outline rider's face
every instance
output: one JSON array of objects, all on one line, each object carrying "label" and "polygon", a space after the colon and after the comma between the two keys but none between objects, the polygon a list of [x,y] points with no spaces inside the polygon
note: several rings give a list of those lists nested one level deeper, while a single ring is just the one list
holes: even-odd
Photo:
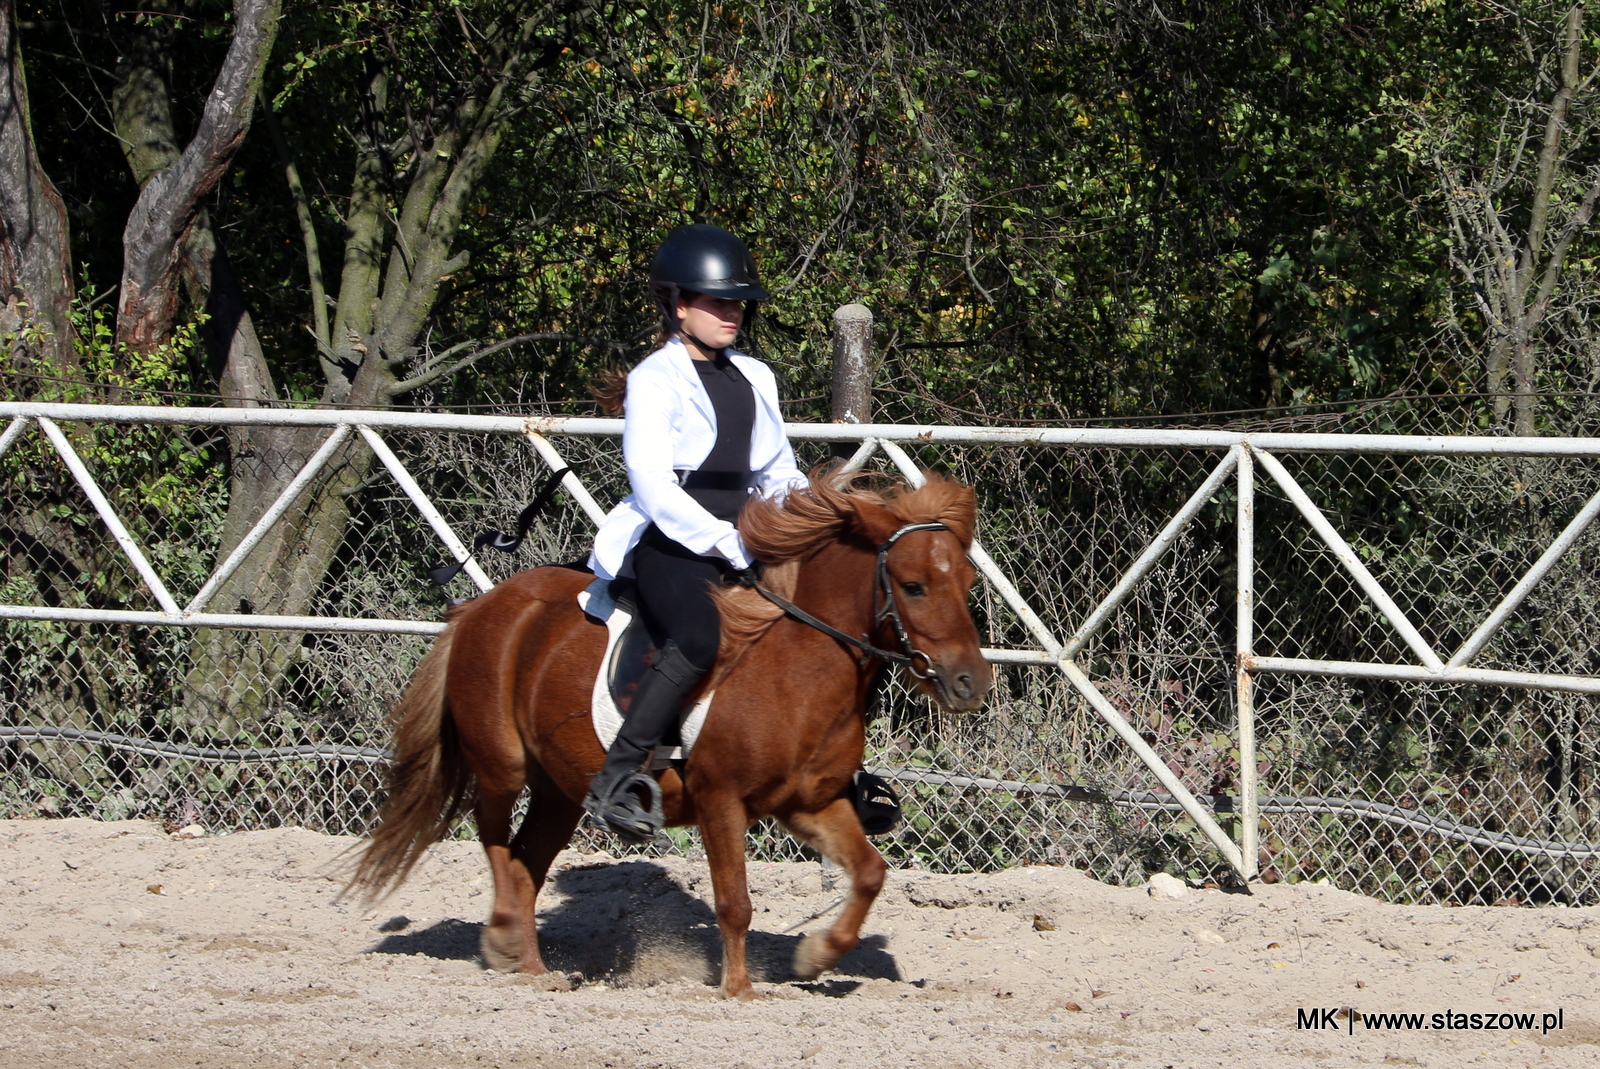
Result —
[{"label": "rider's face", "polygon": [[742,323],[744,312],[744,302],[687,292],[681,294],[678,303],[678,313],[684,339],[714,349],[722,348],[732,343]]}]

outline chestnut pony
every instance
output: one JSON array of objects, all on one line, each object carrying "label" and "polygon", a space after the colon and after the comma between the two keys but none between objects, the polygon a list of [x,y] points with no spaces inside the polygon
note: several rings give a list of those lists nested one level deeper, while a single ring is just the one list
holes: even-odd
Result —
[{"label": "chestnut pony", "polygon": [[[481,948],[490,967],[544,974],[535,927],[536,900],[555,855],[568,843],[581,814],[580,801],[604,756],[589,715],[591,689],[603,654],[607,630],[584,615],[575,598],[592,577],[572,568],[542,567],[521,572],[450,612],[448,625],[416,670],[397,709],[395,756],[380,824],[357,862],[350,886],[374,898],[394,888],[471,803],[496,889]],[[806,936],[795,951],[794,972],[814,979],[857,945],[861,925],[884,880],[886,863],[865,836],[846,790],[863,754],[866,692],[883,661],[783,612],[752,588],[718,591],[724,634],[717,664],[705,683],[716,691],[704,725],[684,767],[659,774],[668,824],[699,826],[712,875],[716,913],[724,944],[721,990],[728,997],[753,998],[744,946],[753,911],[746,881],[744,843],[748,826],[766,814],[844,869],[852,882],[846,906],[829,931]],[[886,652],[908,655],[915,684],[950,710],[969,711],[979,706],[993,679],[966,604],[975,573],[964,555],[975,522],[971,487],[934,475],[920,489],[898,487],[882,493],[838,486],[818,473],[779,504],[752,499],[740,517],[740,530],[753,555],[764,562],[763,585],[826,625]],[[526,819],[513,837],[512,808],[525,787],[532,793]]]}]

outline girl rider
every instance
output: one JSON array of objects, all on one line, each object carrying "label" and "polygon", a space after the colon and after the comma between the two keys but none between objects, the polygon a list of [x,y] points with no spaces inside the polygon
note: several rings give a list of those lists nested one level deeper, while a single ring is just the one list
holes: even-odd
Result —
[{"label": "girl rider", "polygon": [[603,580],[631,574],[635,578],[637,606],[659,653],[637,688],[622,728],[590,786],[584,809],[625,840],[649,841],[664,824],[658,785],[643,769],[693,689],[714,664],[720,640],[720,621],[711,590],[729,573],[752,567],[735,522],[748,495],[779,496],[805,481],[784,434],[773,373],[762,362],[728,349],[755,302],[768,299],[746,246],[734,234],[715,226],[693,223],[669,233],[652,262],[650,282],[663,316],[664,344],[635,367],[626,379],[623,451],[632,493],[611,511],[598,532],[588,566]]}]

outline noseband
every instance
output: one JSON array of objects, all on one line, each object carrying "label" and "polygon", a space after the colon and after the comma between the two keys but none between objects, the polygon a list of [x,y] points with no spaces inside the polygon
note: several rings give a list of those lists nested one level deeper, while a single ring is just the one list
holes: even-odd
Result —
[{"label": "noseband", "polygon": [[904,524],[876,547],[876,571],[874,589],[874,623],[892,622],[900,647],[899,651],[886,650],[872,644],[864,634],[859,640],[820,620],[758,583],[753,586],[756,591],[787,614],[844,644],[861,651],[865,656],[858,659],[858,663],[864,664],[867,658],[873,657],[904,666],[915,677],[923,680],[934,678],[936,674],[931,657],[913,645],[900,613],[887,564],[887,553],[906,534],[921,531],[950,530],[946,525],[936,522]]}]

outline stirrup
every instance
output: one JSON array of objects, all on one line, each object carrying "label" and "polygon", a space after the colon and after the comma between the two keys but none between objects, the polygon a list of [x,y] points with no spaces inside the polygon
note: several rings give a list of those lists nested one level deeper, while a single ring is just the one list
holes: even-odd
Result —
[{"label": "stirrup", "polygon": [[886,779],[858,769],[847,789],[847,795],[855,809],[863,830],[869,837],[888,834],[897,829],[901,822],[902,814],[899,797]]},{"label": "stirrup", "polygon": [[[584,802],[584,809],[593,818],[627,843],[644,844],[652,841],[665,824],[662,802],[662,793],[658,782],[643,771],[635,770],[619,775],[610,785],[593,785]],[[648,806],[642,804],[637,791],[641,787],[648,799]]]}]

